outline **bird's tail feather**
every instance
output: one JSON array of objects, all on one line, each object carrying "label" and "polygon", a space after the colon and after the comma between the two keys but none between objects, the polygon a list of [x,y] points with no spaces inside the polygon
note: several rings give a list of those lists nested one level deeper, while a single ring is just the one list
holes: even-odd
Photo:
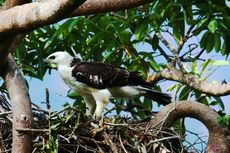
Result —
[{"label": "bird's tail feather", "polygon": [[172,98],[169,94],[163,93],[159,91],[152,89],[151,89],[144,87],[138,87],[139,90],[142,91],[143,95],[159,103],[160,104],[164,105],[164,106],[170,103],[171,102],[171,98]]}]

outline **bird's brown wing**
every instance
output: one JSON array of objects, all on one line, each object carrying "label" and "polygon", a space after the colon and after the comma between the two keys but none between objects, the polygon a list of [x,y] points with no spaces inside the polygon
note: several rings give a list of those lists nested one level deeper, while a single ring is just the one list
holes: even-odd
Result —
[{"label": "bird's brown wing", "polygon": [[131,72],[127,70],[123,69],[116,68],[112,65],[104,63],[94,62],[80,62],[75,65],[73,70],[72,72],[72,76],[76,78],[76,80],[83,83],[88,85],[88,86],[96,88],[101,89],[112,87],[119,87],[129,85],[134,85],[132,86],[139,85],[148,85],[145,81],[145,80],[141,78],[137,72]]}]

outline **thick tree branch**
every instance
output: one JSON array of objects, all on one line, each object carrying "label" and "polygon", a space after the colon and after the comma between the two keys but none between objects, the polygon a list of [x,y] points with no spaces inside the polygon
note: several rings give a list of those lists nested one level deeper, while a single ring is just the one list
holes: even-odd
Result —
[{"label": "thick tree branch", "polygon": [[200,121],[208,128],[209,134],[209,138],[206,150],[209,153],[229,153],[230,151],[230,131],[227,127],[219,125],[217,121],[217,117],[219,116],[215,111],[210,108],[209,107],[197,102],[187,101],[182,101],[180,102],[175,104],[173,103],[168,105],[160,111],[152,121],[152,124],[158,126],[165,127],[163,128],[168,128],[172,126],[172,125],[177,119],[185,117],[191,117],[196,119]]},{"label": "thick tree branch", "polygon": [[108,12],[122,10],[131,8],[135,7],[152,2],[152,0],[116,0],[87,0],[87,1],[73,12],[70,16],[76,16],[87,15],[99,13],[103,13]]},{"label": "thick tree branch", "polygon": [[32,151],[32,148],[31,133],[22,133],[15,130],[17,128],[31,128],[32,126],[32,114],[29,95],[28,94],[28,90],[26,86],[25,82],[20,72],[20,71],[12,57],[10,53],[7,59],[7,62],[4,68],[5,72],[2,77],[4,78],[4,81],[10,97],[11,103],[12,101],[13,122],[13,139],[12,152],[29,153]]},{"label": "thick tree branch", "polygon": [[[69,17],[84,15],[93,14],[97,13],[108,12],[125,9],[136,7],[144,4],[152,2],[151,0],[131,0],[127,1],[121,0],[87,0],[83,5],[82,3],[86,0],[58,0],[60,1],[54,0],[50,0],[48,1],[44,1],[27,4],[19,6],[0,12],[0,21],[5,21],[0,23],[0,36],[11,34],[15,34],[20,33],[34,29],[46,25],[56,22],[64,18]],[[72,12],[75,7],[75,11],[69,16],[67,15]]]},{"label": "thick tree branch", "polygon": [[7,10],[1,11],[0,14],[0,21],[4,21],[5,22],[0,22],[0,36],[5,36],[10,34],[13,35],[24,32],[30,30],[59,21],[59,20],[64,18],[69,14],[77,7],[81,5],[85,0],[48,0],[50,1],[44,0],[46,1],[43,1],[16,6]]},{"label": "thick tree branch", "polygon": [[188,73],[184,73],[180,70],[179,70],[172,65],[169,65],[168,68],[163,69],[162,71],[154,75],[150,76],[149,75],[148,81],[154,83],[164,79],[180,82],[180,83],[185,84],[208,95],[216,96],[220,96],[229,95],[230,93],[230,83],[224,84],[226,83],[211,83],[207,81],[204,79],[199,79],[197,78],[193,75]]}]

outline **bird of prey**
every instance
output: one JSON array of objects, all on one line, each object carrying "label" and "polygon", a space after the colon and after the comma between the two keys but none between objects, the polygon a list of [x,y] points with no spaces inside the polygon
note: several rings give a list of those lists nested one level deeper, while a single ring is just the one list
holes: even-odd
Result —
[{"label": "bird of prey", "polygon": [[77,92],[82,95],[86,105],[86,115],[93,115],[99,117],[102,113],[104,108],[109,101],[110,97],[123,97],[146,96],[161,104],[165,105],[169,103],[171,98],[169,95],[152,89],[152,85],[147,82],[140,76],[138,72],[130,71],[125,69],[117,68],[112,65],[100,62],[84,62],[77,58],[72,57],[68,52],[58,51],[50,55],[44,60],[46,64],[54,65],[64,81],[69,87]]}]

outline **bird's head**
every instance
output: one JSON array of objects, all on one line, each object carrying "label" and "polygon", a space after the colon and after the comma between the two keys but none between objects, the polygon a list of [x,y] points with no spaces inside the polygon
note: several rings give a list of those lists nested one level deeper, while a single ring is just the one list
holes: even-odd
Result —
[{"label": "bird's head", "polygon": [[70,64],[74,58],[75,57],[73,57],[67,52],[59,51],[54,53],[53,53],[47,57],[44,61],[44,63],[48,65],[52,68],[56,68],[60,66],[66,66]]}]

